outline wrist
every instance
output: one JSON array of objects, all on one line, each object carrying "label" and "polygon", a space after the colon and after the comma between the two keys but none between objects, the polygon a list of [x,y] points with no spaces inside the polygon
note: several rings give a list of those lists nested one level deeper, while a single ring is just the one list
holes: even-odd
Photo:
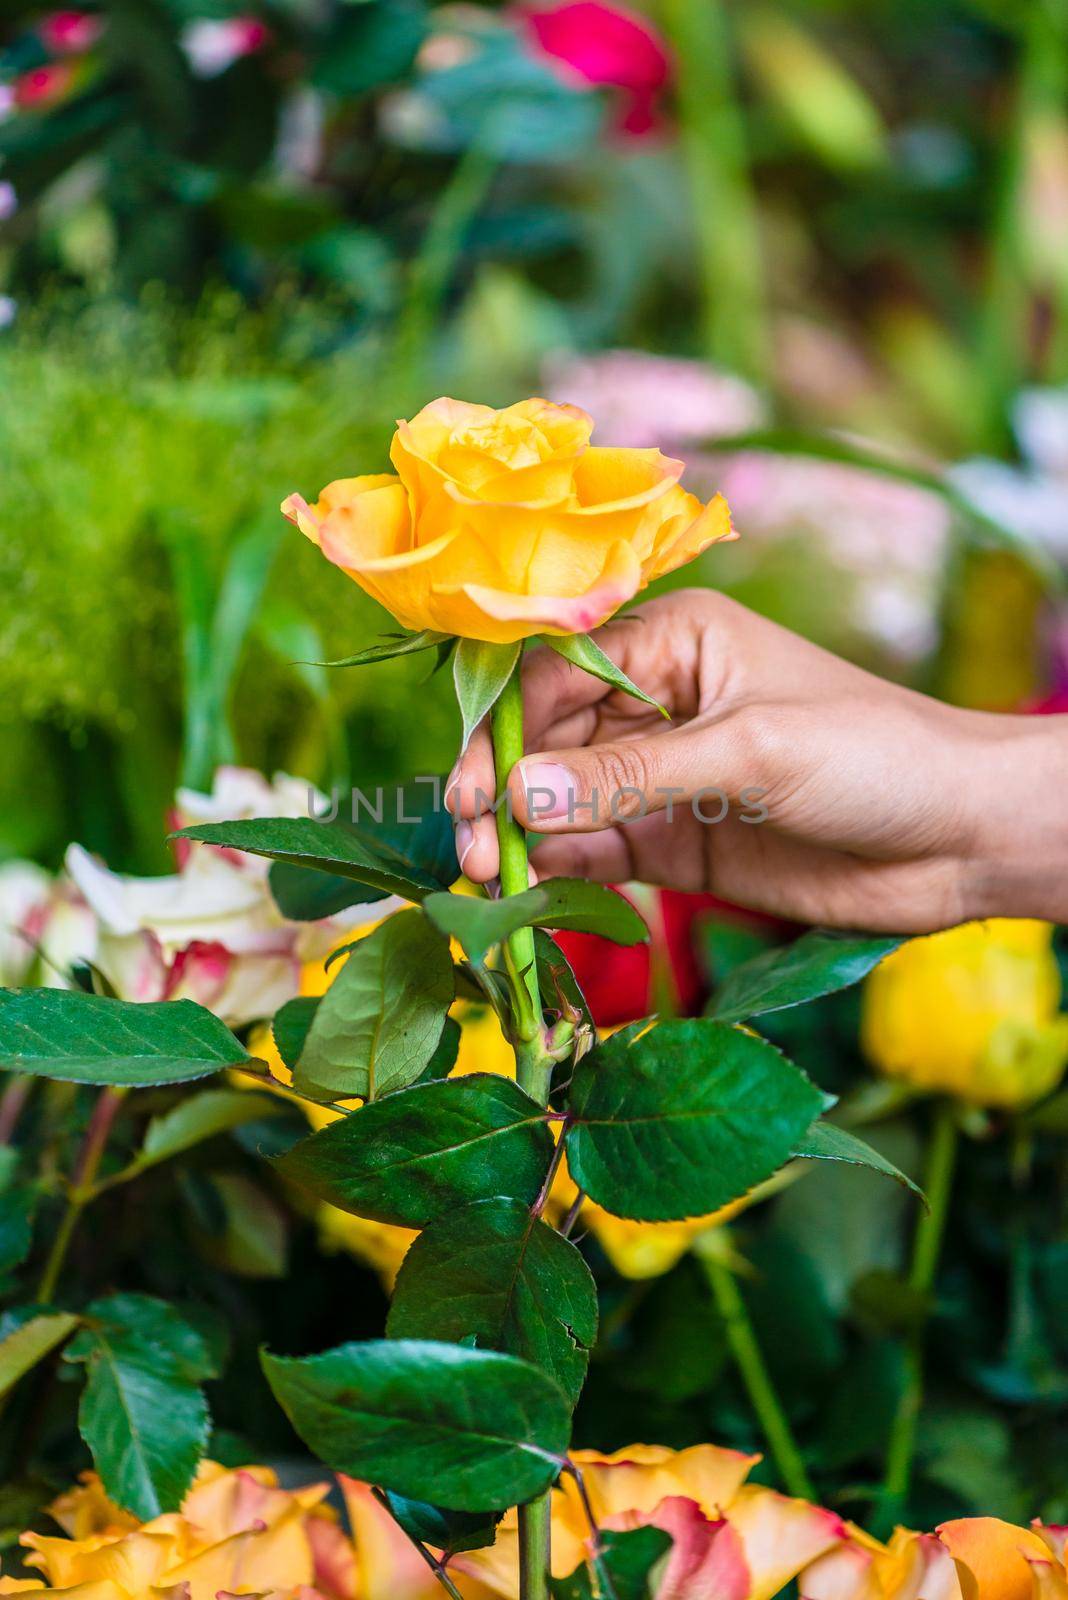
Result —
[{"label": "wrist", "polygon": [[984,715],[978,719],[979,759],[960,770],[976,774],[975,782],[969,782],[967,845],[961,860],[961,895],[967,920],[996,916],[1031,917],[1068,924],[1068,716],[1030,717]]}]

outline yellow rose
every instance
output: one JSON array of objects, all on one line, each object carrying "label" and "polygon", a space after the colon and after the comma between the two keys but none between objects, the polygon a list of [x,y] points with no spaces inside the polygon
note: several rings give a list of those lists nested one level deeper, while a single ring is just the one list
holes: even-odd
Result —
[{"label": "yellow rose", "polygon": [[1056,1086],[1068,1061],[1068,1017],[1058,1015],[1061,985],[1049,924],[1037,921],[999,919],[973,923],[909,942],[885,959],[865,982],[860,1040],[867,1055],[880,1070],[924,1090],[951,1093],[975,1105],[1010,1108],[1036,1100]]},{"label": "yellow rose", "polygon": [[830,1550],[800,1574],[799,1587],[806,1600],[915,1600],[915,1596],[939,1595],[961,1600],[1068,1600],[1068,1580],[1065,1575],[1059,1529],[1047,1529],[1036,1523],[1028,1530],[991,1517],[973,1517],[943,1523],[933,1534],[921,1534],[898,1526],[887,1546],[851,1526],[848,1539]]},{"label": "yellow rose", "polygon": [[[725,1224],[751,1204],[751,1196],[746,1195],[728,1204],[715,1213],[674,1222],[650,1222],[618,1217],[585,1197],[575,1231],[588,1230],[593,1234],[613,1267],[623,1277],[635,1280],[654,1278],[668,1273],[689,1250],[697,1238],[711,1229]],[[560,1221],[566,1214],[579,1193],[563,1159],[559,1167],[549,1196],[547,1209],[550,1220]]]},{"label": "yellow rose", "polygon": [[297,494],[283,502],[282,512],[335,563],[406,627],[503,643],[546,632],[563,635],[589,631],[602,623],[651,580],[689,561],[713,542],[734,537],[725,500],[717,495],[707,507],[678,485],[684,465],[653,450],[590,447],[592,419],[580,409],[534,398],[501,410],[440,398],[397,428],[390,454],[397,473],[341,479],[327,486],[313,507]]},{"label": "yellow rose", "polygon": [[[675,1452],[665,1447],[637,1444],[608,1455],[578,1449],[571,1456],[581,1470],[593,1514],[601,1529],[623,1531],[650,1524],[669,1532],[674,1542],[656,1592],[666,1595],[711,1593],[768,1600],[803,1570],[846,1539],[848,1528],[834,1512],[744,1481],[759,1457],[704,1444]],[[567,1577],[588,1555],[589,1526],[575,1481],[566,1474],[551,1492],[552,1570],[555,1578]],[[455,1558],[452,1571],[474,1578],[502,1600],[517,1600],[517,1516],[512,1510],[501,1520],[494,1546]]]},{"label": "yellow rose", "polygon": [[27,1550],[26,1563],[43,1573],[44,1580],[0,1579],[0,1593],[57,1593],[83,1600],[144,1600],[147,1595],[173,1596],[176,1600],[214,1600],[220,1593],[262,1594],[277,1591],[281,1600],[297,1600],[300,1594],[315,1593],[329,1600],[358,1600],[356,1553],[332,1509],[323,1503],[331,1485],[323,1483],[296,1490],[282,1490],[272,1470],[256,1466],[231,1471],[205,1460],[179,1511],[142,1524],[107,1501],[96,1474],[86,1473],[81,1484],[55,1501],[49,1511],[64,1532],[63,1537],[26,1533],[20,1541]]}]

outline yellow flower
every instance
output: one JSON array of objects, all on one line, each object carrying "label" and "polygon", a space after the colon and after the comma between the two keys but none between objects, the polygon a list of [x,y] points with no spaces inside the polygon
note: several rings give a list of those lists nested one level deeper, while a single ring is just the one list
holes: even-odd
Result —
[{"label": "yellow flower", "polygon": [[653,579],[689,561],[713,542],[734,537],[726,502],[718,495],[707,507],[678,485],[684,465],[653,450],[591,447],[592,419],[579,409],[533,398],[501,410],[442,398],[397,427],[390,454],[397,475],[363,476],[331,482],[314,506],[292,494],[281,509],[324,553],[405,626],[495,642],[510,642],[544,632],[565,635],[595,629]]},{"label": "yellow flower", "polygon": [[[417,1233],[413,1230],[360,1217],[324,1203],[317,1210],[321,1244],[328,1250],[342,1250],[353,1255],[377,1272],[387,1290],[391,1290],[401,1264]],[[459,1051],[451,1076],[460,1076],[475,1072],[486,1072],[515,1077],[514,1055],[491,1008],[460,1002],[454,1008],[454,1014],[461,1027]],[[340,1114],[308,1102],[304,1106],[314,1126],[322,1126]],[[342,963],[338,961],[330,967],[330,978]]]},{"label": "yellow flower", "polygon": [[861,1035],[865,1053],[880,1070],[923,1090],[952,1093],[975,1105],[1009,1108],[1032,1102],[1057,1086],[1068,1060],[1068,1017],[1058,1015],[1061,985],[1049,924],[1037,921],[999,919],[973,923],[906,943],[882,962],[865,982]]},{"label": "yellow flower", "polygon": [[45,1581],[0,1579],[0,1593],[61,1593],[76,1600],[141,1600],[156,1594],[189,1600],[214,1600],[219,1593],[263,1594],[277,1590],[281,1600],[297,1600],[298,1593],[313,1593],[325,1600],[358,1600],[356,1554],[331,1508],[322,1503],[331,1485],[322,1483],[297,1490],[280,1489],[275,1474],[264,1466],[229,1470],[206,1460],[178,1513],[163,1515],[142,1524],[107,1501],[96,1474],[86,1473],[81,1484],[58,1499],[50,1509],[65,1536],[22,1535],[27,1563],[42,1572]]},{"label": "yellow flower", "polygon": [[[768,1600],[803,1570],[846,1539],[849,1531],[835,1513],[744,1481],[759,1457],[706,1444],[679,1451],[638,1444],[606,1456],[590,1451],[572,1451],[572,1458],[581,1471],[594,1518],[602,1529],[623,1531],[652,1523],[671,1534],[673,1543],[656,1592],[665,1595],[708,1593],[745,1600]],[[565,1578],[588,1556],[589,1528],[576,1483],[566,1474],[551,1494],[553,1577]],[[502,1519],[494,1546],[456,1558],[453,1567],[504,1600],[516,1600],[517,1516],[513,1510]]]},{"label": "yellow flower", "polygon": [[831,1549],[800,1574],[799,1587],[806,1600],[916,1600],[917,1596],[944,1596],[948,1600],[1068,1600],[1068,1584],[1063,1563],[1063,1532],[1034,1523],[1028,1530],[992,1517],[973,1517],[943,1523],[933,1534],[920,1534],[899,1526],[886,1546],[851,1526],[846,1541]]},{"label": "yellow flower", "polygon": [[[645,1222],[616,1216],[587,1198],[583,1202],[577,1227],[593,1234],[613,1267],[623,1277],[636,1280],[654,1278],[669,1272],[688,1251],[700,1235],[729,1221],[750,1203],[750,1196],[744,1196],[710,1215],[673,1222]],[[565,1215],[579,1192],[567,1171],[566,1157],[559,1168],[549,1196],[548,1211],[551,1220],[559,1220]]]},{"label": "yellow flower", "polygon": [[[386,1290],[391,1290],[399,1268],[417,1232],[413,1230],[360,1217],[323,1202],[315,1211],[321,1245],[327,1251],[345,1251],[377,1272]],[[491,1008],[458,1001],[452,1012],[461,1026],[461,1039],[453,1077],[481,1071],[514,1076],[514,1055]],[[328,989],[349,957],[335,953],[367,934],[378,924],[367,924],[342,936],[324,957],[304,964],[298,984],[301,996],[321,996]],[[278,1086],[277,1092],[287,1094],[292,1083],[292,1072],[281,1059],[269,1025],[261,1025],[248,1040],[250,1053],[266,1063]],[[316,1131],[337,1119],[360,1102],[343,1102],[341,1110],[300,1099],[301,1108]]]},{"label": "yellow flower", "polygon": [[323,1203],[316,1210],[320,1244],[326,1252],[342,1251],[353,1256],[377,1273],[385,1289],[390,1292],[408,1250],[418,1232],[398,1225],[378,1222]]},{"label": "yellow flower", "polygon": [[450,1076],[463,1076],[473,1073],[488,1073],[515,1078],[515,1056],[513,1048],[503,1034],[499,1020],[491,1007],[463,1001],[454,1006],[452,1015],[462,1028],[457,1059]]}]

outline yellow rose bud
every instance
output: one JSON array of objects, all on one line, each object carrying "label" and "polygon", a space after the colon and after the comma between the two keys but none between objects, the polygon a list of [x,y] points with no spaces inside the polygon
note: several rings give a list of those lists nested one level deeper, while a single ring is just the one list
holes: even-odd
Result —
[{"label": "yellow rose bud", "polygon": [[725,500],[717,495],[707,507],[678,485],[684,465],[654,450],[591,447],[592,419],[578,408],[532,398],[502,410],[440,398],[397,428],[390,453],[397,475],[360,476],[331,483],[313,507],[297,494],[284,501],[282,511],[335,563],[406,627],[507,644],[543,632],[562,635],[588,631],[600,625],[653,579],[689,561],[713,542],[734,537]]},{"label": "yellow rose bud", "polygon": [[881,1071],[923,1090],[947,1092],[975,1105],[1010,1108],[1033,1102],[1057,1086],[1068,1060],[1068,1017],[1057,1014],[1062,987],[1049,924],[1037,921],[999,919],[973,923],[909,942],[885,959],[865,982],[860,1040],[866,1054]]}]

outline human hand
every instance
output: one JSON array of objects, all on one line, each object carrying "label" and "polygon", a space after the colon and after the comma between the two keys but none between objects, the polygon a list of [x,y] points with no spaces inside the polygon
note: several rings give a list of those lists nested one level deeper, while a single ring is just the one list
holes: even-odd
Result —
[{"label": "human hand", "polygon": [[[583,673],[543,646],[523,662],[527,754],[509,777],[509,793],[517,820],[545,837],[531,859],[539,876],[578,876],[606,883],[638,880],[684,890],[706,890],[738,903],[804,922],[918,934],[985,914],[1068,918],[1068,717],[1030,718],[978,713],[951,707],[860,670],[714,592],[686,589],[649,602],[597,631],[596,642],[636,684],[664,704],[672,719]],[[494,816],[489,809],[495,788],[489,731],[481,728],[454,772],[446,792],[464,873],[474,882],[490,882],[499,870]]]}]

